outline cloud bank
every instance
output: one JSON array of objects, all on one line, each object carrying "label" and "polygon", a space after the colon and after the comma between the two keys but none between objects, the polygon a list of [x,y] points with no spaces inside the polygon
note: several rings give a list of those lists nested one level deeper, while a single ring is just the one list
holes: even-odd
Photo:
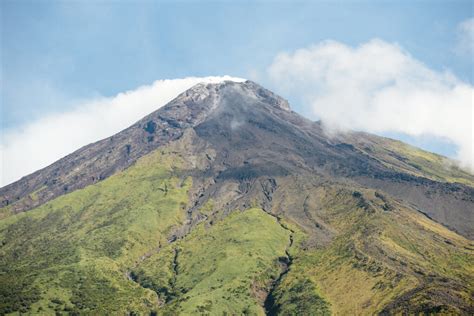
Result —
[{"label": "cloud bank", "polygon": [[320,118],[327,127],[338,130],[353,129],[375,133],[390,132],[404,133],[413,136],[429,135],[449,140],[458,146],[457,157],[463,166],[472,172],[474,168],[473,139],[473,127],[474,117],[473,108],[474,86],[461,81],[448,72],[434,71],[413,57],[396,44],[375,39],[356,47],[351,47],[335,41],[325,41],[311,47],[277,55],[268,70],[269,77],[279,90],[301,96],[305,107],[316,118]]},{"label": "cloud bank", "polygon": [[143,117],[164,105],[183,92],[200,82],[216,83],[226,80],[243,81],[243,79],[224,76],[222,77],[193,77],[171,80],[159,80],[150,85],[140,87],[136,89],[122,93],[110,98],[102,98],[80,102],[69,112],[50,114],[19,128],[3,131],[0,147],[1,166],[0,171],[1,187],[48,165],[85,145],[110,136],[128,127]]}]

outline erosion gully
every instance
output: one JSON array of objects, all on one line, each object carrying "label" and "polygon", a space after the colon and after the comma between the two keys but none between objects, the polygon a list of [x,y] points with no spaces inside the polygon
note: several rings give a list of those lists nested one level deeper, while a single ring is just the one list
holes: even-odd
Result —
[{"label": "erosion gully", "polygon": [[294,231],[282,223],[282,219],[278,216],[269,212],[265,211],[268,214],[275,218],[281,227],[289,232],[290,232],[288,245],[285,251],[286,258],[278,258],[282,268],[279,275],[272,283],[267,296],[264,302],[264,308],[266,315],[271,315],[269,316],[277,315],[277,310],[278,306],[276,305],[274,293],[278,287],[281,283],[286,274],[290,271],[290,268],[293,262],[293,258],[289,252],[289,250],[293,245],[293,237]]}]

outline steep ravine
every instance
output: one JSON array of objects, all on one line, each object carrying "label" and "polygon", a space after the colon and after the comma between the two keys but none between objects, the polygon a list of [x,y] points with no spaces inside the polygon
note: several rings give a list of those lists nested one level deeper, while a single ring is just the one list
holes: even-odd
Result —
[{"label": "steep ravine", "polygon": [[151,252],[149,252],[141,256],[132,267],[128,268],[125,272],[125,277],[130,281],[135,283],[141,287],[152,291],[156,294],[156,301],[159,307],[163,304],[163,303],[159,295],[156,291],[151,288],[144,286],[140,281],[138,276],[134,270],[145,260],[149,258],[153,255],[159,253],[161,249],[161,245],[155,249]]},{"label": "steep ravine", "polygon": [[172,265],[173,277],[171,281],[171,286],[174,292],[176,285],[178,274],[178,260],[179,250],[176,246],[174,249],[174,253]]},{"label": "steep ravine", "polygon": [[280,217],[269,212],[265,212],[268,214],[276,218],[279,225],[285,230],[289,232],[289,240],[288,245],[285,251],[286,257],[281,257],[278,259],[281,266],[281,271],[279,275],[272,283],[267,296],[264,302],[264,308],[266,315],[276,315],[276,304],[275,300],[274,293],[285,276],[290,270],[290,268],[293,262],[293,259],[289,251],[293,245],[293,237],[294,231],[281,222],[281,217]]}]

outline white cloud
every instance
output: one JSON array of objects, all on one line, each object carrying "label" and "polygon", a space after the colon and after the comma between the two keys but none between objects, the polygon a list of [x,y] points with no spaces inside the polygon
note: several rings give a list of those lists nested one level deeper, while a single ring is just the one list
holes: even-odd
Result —
[{"label": "white cloud", "polygon": [[460,53],[466,53],[472,60],[472,54],[474,54],[474,17],[469,19],[465,20],[458,25],[457,30],[457,37],[458,43],[457,48]]},{"label": "white cloud", "polygon": [[450,140],[458,146],[458,158],[466,168],[474,170],[473,138],[473,108],[474,86],[461,81],[448,72],[439,72],[431,69],[411,56],[398,45],[375,39],[356,47],[351,47],[335,41],[326,41],[305,49],[299,49],[292,53],[280,53],[274,60],[268,70],[269,77],[280,90],[300,95],[304,104],[315,117],[321,118],[326,125],[336,129],[352,129],[373,132],[399,132],[414,136],[429,135]]},{"label": "white cloud", "polygon": [[48,115],[19,128],[2,131],[2,138],[0,147],[1,169],[1,186],[5,185],[48,165],[83,146],[112,135],[128,127],[143,117],[164,105],[181,93],[198,83],[203,82],[216,83],[224,80],[243,81],[243,79],[226,76],[222,77],[193,77],[171,80],[159,80],[150,85],[140,87],[134,90],[121,93],[111,98],[103,98],[80,102],[73,110],[64,113]]}]

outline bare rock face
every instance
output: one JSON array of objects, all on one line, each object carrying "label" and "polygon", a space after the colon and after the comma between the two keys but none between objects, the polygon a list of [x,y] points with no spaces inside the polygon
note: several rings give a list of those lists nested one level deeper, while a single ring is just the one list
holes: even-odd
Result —
[{"label": "bare rock face", "polygon": [[[268,90],[251,81],[239,83],[229,81],[217,84],[198,84],[182,94],[165,106],[152,113],[120,133],[84,147],[49,166],[0,189],[0,199],[2,207],[9,206],[12,212],[26,211],[59,196],[102,180],[128,167],[141,157],[165,144],[181,138],[191,128],[195,143],[205,142],[217,153],[210,159],[209,166],[205,173],[192,175],[203,186],[195,191],[203,198],[221,195],[229,196],[230,201],[221,206],[230,209],[249,207],[256,198],[265,208],[279,207],[273,203],[280,178],[291,176],[296,179],[305,177],[314,187],[328,181],[340,183],[355,183],[366,187],[379,189],[415,207],[431,218],[469,238],[474,238],[474,190],[471,186],[436,181],[382,161],[376,153],[362,150],[360,145],[377,137],[360,133],[355,136],[331,138],[325,134],[320,124],[306,119],[291,110],[287,101]],[[312,219],[321,227],[319,241],[331,235],[331,231],[324,231],[324,224]],[[290,205],[304,214],[304,204]],[[299,181],[284,184],[291,186]]]}]

